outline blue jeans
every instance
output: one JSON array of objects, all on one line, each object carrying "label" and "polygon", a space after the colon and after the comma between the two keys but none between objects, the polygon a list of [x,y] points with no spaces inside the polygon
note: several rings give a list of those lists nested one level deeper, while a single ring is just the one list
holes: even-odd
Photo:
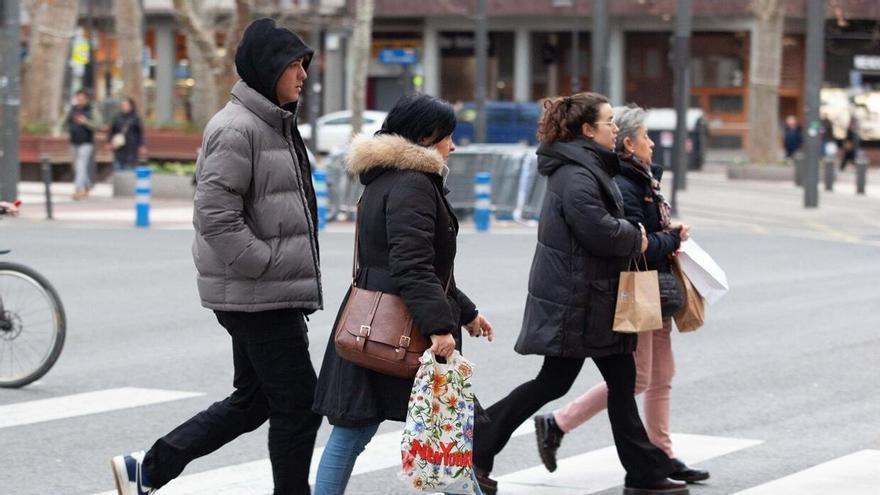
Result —
[{"label": "blue jeans", "polygon": [[[361,427],[350,427],[334,426],[319,463],[313,495],[343,495],[357,458],[378,430],[379,423]],[[476,491],[474,495],[483,495],[472,471],[472,477]]]}]

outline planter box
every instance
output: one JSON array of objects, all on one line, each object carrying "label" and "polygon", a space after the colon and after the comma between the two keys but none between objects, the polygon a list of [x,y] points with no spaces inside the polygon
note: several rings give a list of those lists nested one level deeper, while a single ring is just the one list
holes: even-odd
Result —
[{"label": "planter box", "polygon": [[[194,190],[191,176],[164,175],[160,174],[151,174],[151,197],[162,199],[172,199],[193,200]],[[117,171],[112,175],[113,193],[113,197],[134,197],[135,175],[133,171]]]},{"label": "planter box", "polygon": [[785,181],[794,182],[795,176],[795,167],[792,165],[767,165],[745,164],[731,164],[727,166],[727,179],[765,180],[763,181]]}]

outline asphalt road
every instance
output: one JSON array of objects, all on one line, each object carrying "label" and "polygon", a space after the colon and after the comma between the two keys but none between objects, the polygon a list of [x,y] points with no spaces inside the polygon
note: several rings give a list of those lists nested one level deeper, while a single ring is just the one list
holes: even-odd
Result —
[{"label": "asphalt road", "polygon": [[[703,495],[738,492],[858,451],[880,449],[880,336],[880,257],[876,201],[825,203],[834,215],[800,211],[794,191],[764,190],[767,207],[756,201],[718,205],[718,215],[711,206],[726,194],[741,198],[761,193],[761,187],[734,186],[692,180],[683,213],[694,215],[693,235],[727,271],[731,292],[707,311],[708,323],[697,333],[673,335],[677,367],[672,403],[672,431],[680,433],[761,441],[699,464],[713,472],[710,482],[691,491]],[[109,457],[149,445],[159,436],[230,391],[232,374],[229,338],[208,311],[199,307],[190,252],[191,232],[184,230],[134,230],[124,227],[99,228],[16,220],[0,223],[0,247],[14,250],[3,258],[30,264],[52,281],[62,296],[68,315],[68,341],[58,364],[44,379],[24,389],[0,391],[0,494],[91,494],[112,489]],[[512,349],[520,326],[535,235],[531,229],[515,228],[487,235],[461,234],[456,278],[498,330],[496,342],[465,341],[465,355],[476,363],[475,391],[488,405],[537,373],[541,359],[517,355]],[[3,428],[3,406],[123,387],[197,392],[197,397],[18,426]],[[312,361],[318,368],[335,312],[348,282],[353,237],[346,231],[321,235],[326,308],[309,321]],[[189,465],[188,474],[266,459],[266,426]],[[558,456],[565,458],[613,445],[607,419],[601,415],[566,437]],[[496,461],[495,475],[503,475],[540,465],[531,433],[514,438]],[[348,487],[351,494],[407,493],[392,466],[356,475]],[[600,378],[596,368],[588,363],[566,400],[576,397]],[[619,486],[602,491],[582,489],[580,493],[620,493]],[[379,433],[398,431],[402,425],[387,423]],[[329,429],[324,423],[317,444],[325,444]],[[593,465],[581,466],[586,480]]]}]

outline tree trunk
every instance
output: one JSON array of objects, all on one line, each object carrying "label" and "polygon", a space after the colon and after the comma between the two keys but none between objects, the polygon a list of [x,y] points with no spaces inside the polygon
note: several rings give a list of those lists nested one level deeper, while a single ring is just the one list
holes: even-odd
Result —
[{"label": "tree trunk", "polygon": [[132,98],[143,117],[147,114],[146,102],[143,79],[142,56],[144,34],[142,28],[143,13],[140,4],[140,0],[117,0],[115,18],[117,38],[119,50],[119,58],[121,65],[122,78],[124,85],[124,96]]},{"label": "tree trunk", "polygon": [[779,109],[779,95],[778,88],[781,80],[782,44],[785,3],[780,0],[752,0],[751,9],[757,20],[757,27],[752,34],[753,53],[749,81],[749,143],[748,150],[750,161],[758,163],[766,163],[778,161],[781,156]]},{"label": "tree trunk", "polygon": [[366,101],[366,88],[368,67],[371,56],[371,37],[374,7],[374,0],[357,0],[357,10],[353,35],[352,52],[351,56],[355,58],[354,71],[352,78],[352,92],[350,98],[352,113],[352,131],[353,135],[361,132]]},{"label": "tree trunk", "polygon": [[63,108],[63,96],[64,74],[69,55],[69,47],[77,17],[77,0],[33,0],[29,44],[29,54],[23,66],[22,75],[21,120],[26,125],[38,124],[50,127],[57,125]]},{"label": "tree trunk", "polygon": [[173,0],[176,16],[187,35],[193,74],[196,81],[193,97],[193,118],[196,124],[203,125],[215,113],[225,105],[229,98],[229,92],[236,79],[234,60],[234,49],[237,45],[244,29],[252,16],[253,8],[252,0],[235,0],[236,9],[232,19],[232,27],[227,33],[225,50],[217,45],[215,32],[212,26],[203,24],[202,19],[206,18],[201,9],[201,2],[197,0]]}]

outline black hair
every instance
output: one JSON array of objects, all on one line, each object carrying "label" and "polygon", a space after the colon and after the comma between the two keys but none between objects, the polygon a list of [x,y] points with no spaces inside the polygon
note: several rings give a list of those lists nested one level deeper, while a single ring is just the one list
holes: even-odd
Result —
[{"label": "black hair", "polygon": [[75,92],[76,97],[77,96],[82,95],[88,98],[90,98],[90,92],[85,89],[80,89]]},{"label": "black hair", "polygon": [[398,135],[416,144],[424,146],[433,146],[448,136],[452,134],[456,126],[456,119],[453,107],[446,101],[440,98],[424,94],[417,93],[400,97],[387,116],[380,130],[375,135],[388,134]]}]

